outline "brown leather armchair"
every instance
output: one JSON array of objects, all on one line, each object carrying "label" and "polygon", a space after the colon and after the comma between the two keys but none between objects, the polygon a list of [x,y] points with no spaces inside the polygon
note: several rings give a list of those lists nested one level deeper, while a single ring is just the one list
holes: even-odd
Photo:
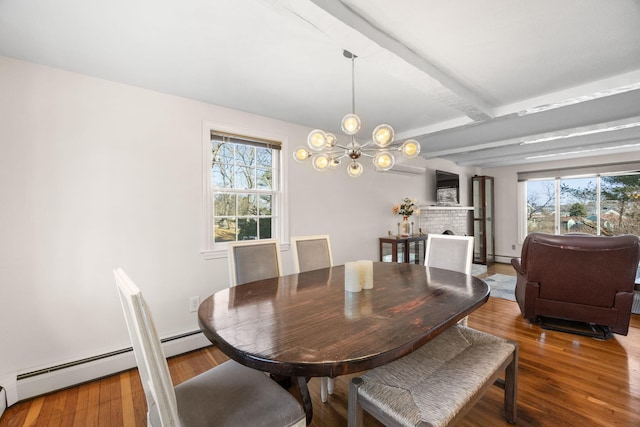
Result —
[{"label": "brown leather armchair", "polygon": [[525,239],[520,258],[512,259],[511,263],[517,272],[515,295],[524,318],[534,321],[541,317],[569,320],[590,323],[602,326],[615,333],[627,336],[633,299],[634,284],[640,258],[640,241],[637,236],[629,235],[609,237],[573,234],[565,235],[554,235],[542,233],[531,233]]}]

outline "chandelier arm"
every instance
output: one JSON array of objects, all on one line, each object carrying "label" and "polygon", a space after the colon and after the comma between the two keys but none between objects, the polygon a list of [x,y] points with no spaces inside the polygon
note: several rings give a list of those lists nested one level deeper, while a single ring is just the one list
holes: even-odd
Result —
[{"label": "chandelier arm", "polygon": [[332,154],[339,153],[343,151],[348,150],[348,147],[343,147],[336,144],[337,145],[335,145],[331,147],[324,147],[317,153],[321,154],[323,153],[326,154]]},{"label": "chandelier arm", "polygon": [[371,140],[361,145],[362,148],[364,148],[373,143],[373,140]]},{"label": "chandelier arm", "polygon": [[387,151],[389,152],[394,151],[399,151],[401,150],[401,146],[388,146],[386,147],[376,147],[362,148],[362,151],[378,152]]},{"label": "chandelier arm", "polygon": [[[395,142],[385,147],[378,147],[368,148],[366,149],[373,150],[388,150],[386,151],[393,150],[400,150],[402,145],[402,142]],[[375,141],[371,140],[361,146],[363,149],[369,145],[373,144],[374,142]]]},{"label": "chandelier arm", "polygon": [[366,148],[369,150],[390,151],[401,151],[402,147],[402,143],[394,143],[385,147],[380,147]]}]

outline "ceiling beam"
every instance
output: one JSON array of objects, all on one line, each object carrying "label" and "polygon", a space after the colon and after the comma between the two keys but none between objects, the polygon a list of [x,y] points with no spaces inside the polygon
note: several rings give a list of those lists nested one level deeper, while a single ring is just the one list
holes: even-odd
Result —
[{"label": "ceiling beam", "polygon": [[321,32],[341,47],[361,57],[375,56],[378,63],[385,64],[384,72],[410,84],[418,90],[436,98],[438,102],[462,113],[476,122],[491,119],[494,115],[493,108],[479,95],[411,49],[382,29],[375,26],[368,20],[341,1],[329,0],[264,0],[281,13],[286,13]]},{"label": "ceiling beam", "polygon": [[521,116],[517,114],[500,117],[485,123],[473,123],[469,125],[433,133],[413,136],[423,145],[424,158],[435,157],[521,143],[526,138],[547,138],[560,137],[573,132],[588,132],[598,129],[633,123],[640,115],[640,90],[634,90],[564,107]]},{"label": "ceiling beam", "polygon": [[[613,121],[537,134],[532,134],[526,136],[493,141],[486,143],[456,148],[429,151],[423,154],[423,158],[436,158],[461,154],[465,154],[480,159],[484,154],[488,157],[507,154],[508,147],[518,147],[514,150],[524,154],[527,148],[531,151],[540,150],[549,143],[556,143],[560,140],[583,140],[587,137],[596,136],[605,136],[605,139],[617,138],[612,135],[625,134],[624,139],[629,132],[621,132],[629,130],[636,136],[640,130],[640,115],[629,118]],[[494,150],[500,149],[501,153]]]},{"label": "ceiling beam", "polygon": [[511,155],[482,159],[458,160],[454,158],[448,159],[460,166],[472,166],[484,168],[497,167],[560,160],[611,154],[618,153],[637,153],[640,148],[640,139],[635,138],[628,140],[622,140],[605,144],[583,145],[572,147],[559,147],[555,149],[542,152],[531,153],[526,155],[522,154]]}]

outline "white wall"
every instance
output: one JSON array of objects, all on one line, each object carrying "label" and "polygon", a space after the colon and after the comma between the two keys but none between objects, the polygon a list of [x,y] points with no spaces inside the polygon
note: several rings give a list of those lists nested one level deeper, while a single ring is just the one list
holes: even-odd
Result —
[{"label": "white wall", "polygon": [[[426,175],[378,174],[367,166],[361,179],[350,179],[344,170],[325,174],[316,173],[309,164],[297,164],[291,157],[292,148],[305,142],[309,128],[16,60],[0,56],[0,174],[2,205],[0,212],[0,378],[119,349],[130,346],[117,296],[111,269],[122,266],[143,291],[153,311],[162,337],[198,329],[196,315],[187,311],[189,296],[206,296],[228,285],[227,259],[205,260],[202,256],[202,121],[211,121],[288,137],[284,157],[288,171],[289,235],[330,233],[335,263],[378,256],[377,240],[398,220],[391,213],[391,206],[405,196],[418,198],[420,203],[433,203],[433,170],[440,169],[466,174],[461,179],[463,196],[467,198],[465,185],[470,172],[443,161],[416,160],[414,164],[427,167]],[[283,253],[284,272],[292,272],[291,253]]]},{"label": "white wall", "polygon": [[521,252],[522,244],[518,237],[517,172],[555,169],[637,161],[640,161],[640,150],[633,152],[615,155],[588,157],[571,160],[538,163],[508,167],[484,169],[480,174],[494,177],[495,217],[494,216],[496,256],[500,257],[499,261],[508,262],[511,257],[519,257]]}]

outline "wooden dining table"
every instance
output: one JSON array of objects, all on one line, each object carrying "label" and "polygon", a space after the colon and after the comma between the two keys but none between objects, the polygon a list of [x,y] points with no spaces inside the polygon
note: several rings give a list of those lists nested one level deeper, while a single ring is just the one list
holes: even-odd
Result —
[{"label": "wooden dining table", "polygon": [[309,377],[331,377],[363,371],[385,364],[412,352],[472,312],[488,300],[489,288],[485,282],[471,275],[413,264],[374,262],[373,267],[373,288],[355,292],[345,292],[345,269],[343,265],[252,282],[219,291],[204,300],[198,310],[199,325],[205,336],[230,358],[244,365],[282,377],[292,377],[300,392],[309,424],[313,411],[307,385]]}]

